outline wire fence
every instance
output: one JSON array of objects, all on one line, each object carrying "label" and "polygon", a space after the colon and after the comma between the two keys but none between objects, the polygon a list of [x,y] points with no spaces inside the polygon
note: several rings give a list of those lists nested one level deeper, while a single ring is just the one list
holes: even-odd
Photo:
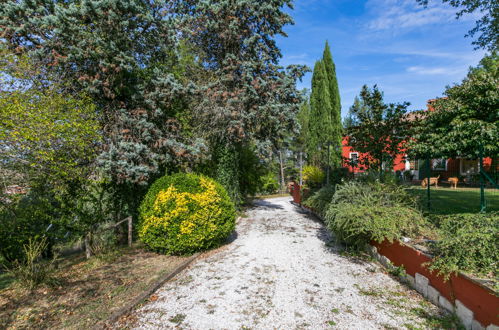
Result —
[{"label": "wire fence", "polygon": [[457,158],[428,158],[411,161],[409,170],[404,172],[404,177],[409,177],[410,191],[420,196],[424,210],[432,214],[439,214],[443,215],[461,213],[494,212],[499,210],[499,160],[497,155],[492,157],[485,157],[481,156],[477,159]]}]

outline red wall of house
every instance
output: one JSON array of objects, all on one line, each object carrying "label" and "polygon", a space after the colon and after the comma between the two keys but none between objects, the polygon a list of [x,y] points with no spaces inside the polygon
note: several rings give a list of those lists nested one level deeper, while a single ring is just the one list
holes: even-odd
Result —
[{"label": "red wall of house", "polygon": [[[361,153],[354,150],[349,144],[348,137],[344,137],[342,143],[342,152],[343,162],[342,166],[348,169],[350,173],[360,173],[364,172],[368,169],[364,166],[359,165],[355,167],[349,164],[350,157],[350,153],[357,152],[359,156],[359,160],[361,160],[369,157],[369,153]],[[460,159],[448,159],[447,164],[446,170],[438,170],[432,169],[432,175],[436,175],[440,174],[440,180],[446,180],[450,177],[455,177],[460,175]],[[393,171],[405,171],[405,153],[400,154],[396,155],[393,166]],[[484,169],[487,171],[491,171],[492,159],[487,157],[483,159],[484,165]],[[426,166],[423,161],[420,166],[422,170],[422,166]]]},{"label": "red wall of house", "polygon": [[[361,173],[365,171],[366,167],[361,165],[354,167],[349,165],[350,153],[355,152],[359,153],[359,161],[370,157],[368,153],[363,153],[355,151],[349,144],[348,137],[344,137],[342,142],[342,146],[343,167],[348,168],[349,172],[354,173]],[[399,170],[400,171],[405,171],[405,154],[400,154],[396,156],[394,161],[393,170],[395,171]]]}]

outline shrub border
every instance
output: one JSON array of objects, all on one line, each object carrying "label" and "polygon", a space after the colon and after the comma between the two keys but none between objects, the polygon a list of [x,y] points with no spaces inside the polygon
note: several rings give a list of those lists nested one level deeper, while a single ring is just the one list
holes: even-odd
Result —
[{"label": "shrub border", "polygon": [[[457,315],[467,329],[480,330],[478,329],[494,330],[499,328],[495,323],[497,318],[496,314],[499,309],[499,293],[484,285],[478,280],[470,277],[460,272],[456,275],[452,275],[449,281],[445,282],[442,277],[430,272],[423,264],[431,260],[431,256],[410,245],[397,241],[390,243],[386,241],[382,243],[371,242],[367,249],[368,253],[376,259],[386,268],[390,270],[398,266],[404,266],[407,270],[407,275],[399,276],[399,280],[403,282],[420,293],[423,297],[437,306]],[[295,201],[291,203],[324,222],[324,219],[313,210]]]}]

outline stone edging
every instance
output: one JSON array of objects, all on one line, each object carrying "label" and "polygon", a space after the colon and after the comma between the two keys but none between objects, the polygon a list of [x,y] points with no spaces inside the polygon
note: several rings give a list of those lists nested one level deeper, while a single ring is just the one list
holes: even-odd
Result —
[{"label": "stone edging", "polygon": [[124,315],[130,312],[138,305],[143,302],[156,291],[165,283],[170,280],[185,269],[195,260],[202,254],[200,253],[196,253],[190,257],[172,271],[164,275],[160,278],[147,289],[139,295],[133,299],[130,303],[111,314],[111,316],[104,320],[97,323],[92,329],[96,330],[107,329],[120,318]]},{"label": "stone edging", "polygon": [[[416,272],[414,277],[408,274],[398,276],[400,281],[419,292],[423,297],[435,305],[451,313],[455,313],[466,328],[466,329],[479,330],[499,330],[499,327],[493,324],[484,327],[478,320],[474,319],[474,312],[468,308],[460,301],[457,298],[454,305],[435,288],[429,284],[429,279],[425,276]],[[375,246],[368,245],[367,252],[390,271],[396,268],[386,256],[380,254]],[[291,203],[324,222],[323,218],[312,210],[300,204],[293,202]],[[482,287],[484,286],[481,283],[477,283]],[[474,282],[473,280],[466,276],[470,280]]]},{"label": "stone edging", "polygon": [[[114,323],[118,321],[121,317],[130,312],[143,302],[163,285],[184,270],[194,261],[200,257],[203,253],[198,252],[190,257],[172,271],[164,275],[160,278],[147,289],[142,293],[136,297],[129,303],[125,306],[116,311],[109,317],[106,320],[102,320],[91,328],[95,330],[108,329]],[[235,222],[238,223],[242,220],[242,217],[237,217]]]},{"label": "stone edging", "polygon": [[[414,277],[409,274],[399,275],[398,277],[401,281],[417,291],[426,299],[435,305],[451,313],[455,313],[465,327],[466,329],[479,330],[497,330],[499,329],[496,325],[492,324],[485,327],[478,321],[474,317],[473,311],[466,307],[462,302],[456,299],[454,305],[435,288],[429,284],[429,279],[425,276],[416,272]],[[383,266],[389,270],[392,270],[396,268],[387,257],[378,253],[375,246],[370,245],[367,249],[369,254],[380,262]]]}]

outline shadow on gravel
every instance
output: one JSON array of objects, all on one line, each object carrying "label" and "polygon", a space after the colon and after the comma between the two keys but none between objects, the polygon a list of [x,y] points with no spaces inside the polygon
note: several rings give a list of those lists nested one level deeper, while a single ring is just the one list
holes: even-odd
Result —
[{"label": "shadow on gravel", "polygon": [[233,243],[238,237],[239,236],[237,231],[235,229],[226,240],[223,245],[227,245]]},{"label": "shadow on gravel", "polygon": [[343,258],[347,259],[351,262],[356,264],[363,265],[370,262],[370,258],[365,252],[359,251],[353,251],[343,244],[337,240],[335,236],[327,227],[323,220],[305,210],[295,205],[294,207],[295,211],[299,213],[309,220],[313,222],[321,224],[321,226],[317,230],[316,237],[323,241],[327,250],[331,253],[338,255]]},{"label": "shadow on gravel", "polygon": [[275,204],[267,200],[255,200],[254,203],[255,206],[262,207],[266,209],[284,209],[281,205]]}]

